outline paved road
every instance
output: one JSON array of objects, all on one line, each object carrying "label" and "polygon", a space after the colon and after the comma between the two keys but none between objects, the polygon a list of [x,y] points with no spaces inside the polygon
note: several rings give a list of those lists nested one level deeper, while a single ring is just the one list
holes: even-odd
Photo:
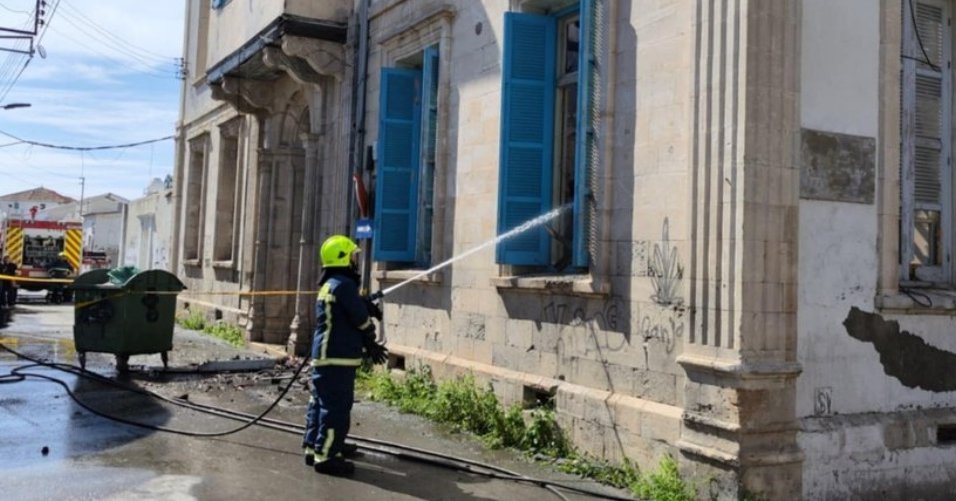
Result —
[{"label": "paved road", "polygon": [[[326,499],[524,499],[556,499],[555,494],[535,486],[451,471],[378,453],[367,453],[357,461],[357,474],[349,480],[316,474],[302,464],[299,436],[255,427],[220,438],[195,438],[143,429],[110,421],[88,411],[69,398],[60,386],[30,377],[22,382],[0,385],[0,490],[4,499],[30,500],[113,499],[154,499],[159,500],[280,499],[284,501]],[[598,487],[551,472],[509,453],[486,451],[467,437],[446,434],[427,423],[376,404],[358,402],[353,415],[354,434],[376,437],[501,465],[538,478],[548,477],[594,488]],[[33,368],[23,371],[52,376],[64,381],[85,405],[124,419],[183,430],[218,431],[234,428],[238,423],[204,415],[73,375],[46,368]],[[190,400],[258,413],[274,398],[285,381],[248,375],[172,377],[141,372],[125,382],[170,395],[189,394]],[[31,356],[75,364],[71,330],[72,306],[18,305],[13,322],[0,332],[0,341]],[[174,364],[214,357],[251,356],[194,333],[177,331],[171,358]],[[295,388],[270,417],[301,423],[305,391]],[[88,369],[114,377],[112,357],[101,355],[88,358]],[[27,364],[8,353],[0,352],[0,375]],[[130,364],[158,365],[159,356],[131,358]],[[571,500],[585,497],[568,495]]]}]

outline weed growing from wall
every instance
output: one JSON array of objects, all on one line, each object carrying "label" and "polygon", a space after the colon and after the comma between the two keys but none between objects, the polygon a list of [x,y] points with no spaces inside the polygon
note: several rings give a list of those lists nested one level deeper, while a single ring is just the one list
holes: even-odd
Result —
[{"label": "weed growing from wall", "polygon": [[176,321],[181,327],[191,330],[200,331],[206,334],[223,340],[236,347],[245,347],[246,343],[243,334],[242,329],[237,326],[220,321],[212,324],[207,323],[206,319],[203,313],[199,311],[194,311],[188,315],[182,314],[177,316]]},{"label": "weed growing from wall", "polygon": [[190,313],[177,315],[176,322],[185,329],[201,331],[203,330],[206,324],[206,319],[202,312],[198,311],[193,311]]},{"label": "weed growing from wall", "polygon": [[393,379],[388,372],[365,369],[359,372],[357,389],[367,394],[369,398],[389,404],[404,412],[423,416],[437,422],[449,425],[455,430],[476,434],[487,446],[494,448],[513,448],[531,454],[537,459],[555,464],[559,469],[620,488],[627,489],[640,498],[664,501],[691,501],[697,498],[695,489],[680,478],[676,462],[669,455],[663,459],[657,472],[642,477],[636,465],[627,460],[621,465],[615,465],[582,453],[574,448],[558,425],[553,410],[542,407],[526,411],[517,405],[504,409],[489,386],[481,389],[470,374],[436,384],[427,365],[406,372],[402,379]]}]

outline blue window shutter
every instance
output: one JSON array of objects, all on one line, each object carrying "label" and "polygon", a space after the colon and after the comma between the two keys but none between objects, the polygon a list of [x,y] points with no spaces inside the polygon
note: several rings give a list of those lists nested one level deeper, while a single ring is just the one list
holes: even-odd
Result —
[{"label": "blue window shutter", "polygon": [[593,116],[592,109],[595,80],[594,53],[594,2],[590,0],[581,0],[579,21],[580,29],[579,61],[575,157],[575,189],[573,205],[573,245],[572,264],[577,267],[588,267],[588,258],[589,220],[593,215],[588,207],[592,196],[590,178],[592,168],[590,154],[596,147],[595,142],[596,138],[592,125]]},{"label": "blue window shutter", "polygon": [[373,257],[376,261],[415,262],[415,239],[417,230],[421,121],[421,72],[417,70],[392,68],[383,68],[381,76],[377,173],[375,197],[375,227]]},{"label": "blue window shutter", "polygon": [[[552,188],[556,46],[556,20],[551,17],[510,12],[505,14],[505,36],[504,43],[500,155],[498,226],[499,235],[552,209]],[[540,226],[498,244],[496,251],[497,263],[517,265],[548,265],[550,252],[550,239],[544,228]]]},{"label": "blue window shutter", "polygon": [[435,45],[424,49],[422,73],[423,77],[422,90],[422,148],[421,157],[419,202],[421,209],[418,219],[418,230],[416,254],[416,263],[426,268],[431,265],[431,258],[432,226],[434,207],[434,186],[437,145],[437,133],[439,61],[439,47]]}]

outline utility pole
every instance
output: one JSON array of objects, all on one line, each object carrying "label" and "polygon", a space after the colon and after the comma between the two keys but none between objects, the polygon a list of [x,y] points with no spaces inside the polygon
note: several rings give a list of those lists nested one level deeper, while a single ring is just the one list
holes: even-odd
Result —
[{"label": "utility pole", "polygon": [[85,190],[85,176],[80,176],[81,191],[81,195],[79,207],[79,214],[78,214],[81,219],[83,218],[83,210]]}]

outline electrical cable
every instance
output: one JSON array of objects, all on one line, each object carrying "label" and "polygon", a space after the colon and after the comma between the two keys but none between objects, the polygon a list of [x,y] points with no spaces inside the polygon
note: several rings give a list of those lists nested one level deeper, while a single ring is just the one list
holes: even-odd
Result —
[{"label": "electrical cable", "polygon": [[[153,69],[151,65],[145,64],[139,61],[132,61],[138,65],[129,65],[130,61],[125,61],[114,56],[106,53],[72,36],[63,30],[55,29],[56,33],[73,42],[97,54],[107,60],[120,67],[125,67],[134,72],[157,79],[167,79],[176,77],[176,72],[173,70],[164,70]],[[145,69],[141,67],[145,65]]]},{"label": "electrical cable", "polygon": [[113,33],[108,29],[103,27],[87,16],[79,9],[67,3],[63,5],[69,12],[69,16],[74,16],[77,21],[86,25],[111,40],[113,44],[119,44],[124,45],[129,52],[137,54],[146,59],[150,59],[167,62],[176,58],[163,55],[137,45]]},{"label": "electrical cable", "polygon": [[34,14],[32,9],[30,12],[23,10],[18,10],[8,7],[0,2],[0,8],[4,8],[3,9],[13,13],[17,13],[30,15]]},{"label": "electrical cable", "polygon": [[[914,31],[917,41],[923,55],[924,59],[921,61],[935,71],[940,72],[942,68],[932,62],[926,50],[919,30],[919,26],[916,20],[916,15],[912,0],[908,0],[909,8]],[[907,55],[903,58],[920,60],[911,56]]]},{"label": "electrical cable", "polygon": [[933,302],[931,297],[927,294],[912,288],[904,287],[900,287],[900,291],[905,294],[913,300],[917,305],[928,308],[933,306]]},{"label": "electrical cable", "polygon": [[[0,375],[0,384],[20,382],[29,377],[45,380],[60,385],[76,403],[95,415],[131,426],[193,437],[212,437],[232,434],[254,425],[291,434],[301,435],[305,429],[300,425],[265,417],[284,397],[296,382],[299,374],[310,359],[304,358],[286,387],[271,405],[263,412],[255,416],[250,414],[197,403],[182,399],[173,399],[145,389],[133,387],[70,364],[44,362],[26,355],[0,343],[0,349],[33,363],[15,368],[5,375]],[[128,391],[152,397],[184,408],[246,423],[232,430],[209,433],[185,431],[137,422],[104,413],[92,408],[78,399],[67,383],[51,376],[21,372],[32,367],[47,367],[90,379]],[[497,466],[390,442],[352,435],[348,437],[363,443],[360,448],[405,459],[493,478],[533,484],[548,490],[561,499],[568,499],[555,489],[560,489],[610,500],[629,500],[630,498],[595,491],[551,480],[529,477]]]},{"label": "electrical cable", "polygon": [[2,135],[29,145],[53,149],[76,151],[89,151],[117,149],[134,147],[163,141],[175,138],[174,134],[158,138],[150,139],[131,143],[85,147],[59,145],[23,139],[7,132],[0,130],[0,135]]},{"label": "electrical cable", "polygon": [[[9,53],[0,68],[0,82],[6,82],[6,80],[15,70],[17,62],[20,58],[29,57],[28,51],[29,45],[28,39],[20,39],[11,47],[2,49],[9,52]],[[35,8],[26,14],[30,18],[21,25],[23,31],[30,30],[35,21]],[[1,87],[6,84],[0,84]]]},{"label": "electrical cable", "polygon": [[[19,71],[9,84],[5,86],[0,96],[0,103],[4,100],[9,92],[17,82],[24,71],[32,60],[32,52],[29,58],[24,63]],[[38,46],[49,28],[52,20],[60,4],[61,0],[57,0],[51,9],[49,17],[46,20],[42,31],[37,35],[35,43]]]}]

